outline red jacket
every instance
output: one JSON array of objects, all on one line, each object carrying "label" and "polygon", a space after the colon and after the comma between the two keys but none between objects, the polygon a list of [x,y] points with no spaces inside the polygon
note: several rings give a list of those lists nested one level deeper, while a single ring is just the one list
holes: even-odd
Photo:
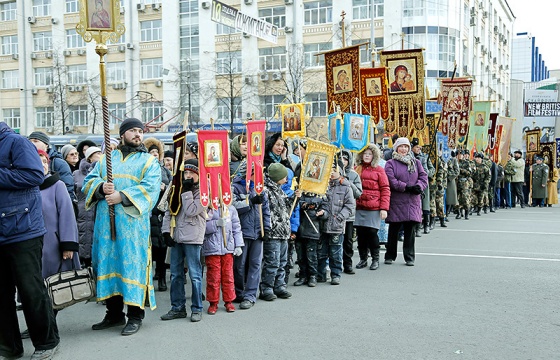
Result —
[{"label": "red jacket", "polygon": [[360,177],[362,182],[363,192],[361,196],[356,201],[356,210],[389,210],[390,200],[390,187],[387,176],[384,170],[381,166],[372,167],[364,163],[361,167]]}]

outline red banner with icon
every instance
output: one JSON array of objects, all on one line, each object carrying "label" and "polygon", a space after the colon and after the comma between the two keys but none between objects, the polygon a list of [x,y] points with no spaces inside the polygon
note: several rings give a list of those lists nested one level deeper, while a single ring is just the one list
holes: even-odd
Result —
[{"label": "red banner with icon", "polygon": [[228,134],[226,130],[200,130],[198,133],[199,155],[200,194],[201,204],[207,207],[211,202],[212,208],[217,210],[221,204],[230,205],[232,200],[229,165],[229,149]]},{"label": "red banner with icon", "polygon": [[252,173],[254,173],[254,182],[255,190],[259,195],[264,189],[264,179],[263,175],[264,159],[264,140],[266,125],[266,120],[256,120],[247,122],[247,166],[246,179],[247,187],[249,187]]}]

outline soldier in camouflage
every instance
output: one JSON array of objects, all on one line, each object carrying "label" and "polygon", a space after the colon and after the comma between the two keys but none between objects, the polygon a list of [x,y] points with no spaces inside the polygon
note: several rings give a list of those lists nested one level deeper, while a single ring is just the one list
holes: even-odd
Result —
[{"label": "soldier in camouflage", "polygon": [[489,185],[487,189],[488,206],[490,213],[495,212],[494,207],[495,189],[497,180],[498,168],[497,164],[494,163],[489,155],[486,155],[483,160],[483,163],[489,168],[491,176],[490,178]]},{"label": "soldier in camouflage", "polygon": [[447,163],[443,159],[440,153],[439,156],[436,169],[435,181],[436,187],[434,199],[437,216],[439,217],[441,227],[448,227],[445,223],[444,198],[447,186]]},{"label": "soldier in camouflage", "polygon": [[480,212],[483,208],[485,214],[487,213],[488,195],[488,189],[491,177],[490,170],[487,165],[483,161],[484,157],[484,153],[476,153],[474,157],[476,165],[475,171],[473,175],[474,187],[472,193],[472,205],[476,207],[476,212],[479,217],[481,214]]},{"label": "soldier in camouflage", "polygon": [[472,181],[471,177],[472,173],[472,166],[470,160],[467,159],[468,155],[468,150],[458,150],[457,156],[459,169],[459,175],[457,179],[458,207],[458,213],[455,219],[460,219],[464,213],[465,221],[469,219],[470,202],[472,186]]}]

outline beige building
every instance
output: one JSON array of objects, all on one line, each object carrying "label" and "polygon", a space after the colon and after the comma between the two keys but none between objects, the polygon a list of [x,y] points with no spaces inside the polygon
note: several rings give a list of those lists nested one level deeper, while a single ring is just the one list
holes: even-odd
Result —
[{"label": "beige building", "polygon": [[[112,124],[116,124],[125,117],[134,116],[152,124],[164,124],[160,130],[166,131],[171,124],[182,123],[185,112],[189,111],[191,124],[203,125],[213,118],[218,123],[228,124],[232,119],[236,125],[252,115],[274,121],[276,103],[308,102],[311,119],[323,120],[328,112],[323,58],[314,54],[342,47],[342,25],[346,44],[369,43],[361,48],[361,66],[371,66],[372,50],[375,58],[380,49],[424,48],[427,87],[433,97],[439,89],[438,78],[451,76],[456,61],[458,76],[470,76],[476,79],[473,94],[479,99],[495,99],[494,111],[505,112],[508,105],[511,31],[513,15],[505,0],[436,0],[430,1],[406,0],[222,0],[245,14],[268,21],[279,27],[278,43],[274,44],[211,21],[212,1],[186,0],[121,0],[121,15],[127,32],[116,44],[110,44],[107,59],[108,94]],[[0,117],[25,135],[34,130],[43,130],[51,134],[102,132],[99,92],[99,59],[94,50],[95,44],[86,44],[74,30],[79,18],[79,0],[0,0],[1,77]],[[343,24],[340,17],[343,11],[347,14]]]}]

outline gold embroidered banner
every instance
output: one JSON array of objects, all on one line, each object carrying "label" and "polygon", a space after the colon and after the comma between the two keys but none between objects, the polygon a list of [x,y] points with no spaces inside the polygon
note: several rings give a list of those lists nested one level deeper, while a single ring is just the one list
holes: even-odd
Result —
[{"label": "gold embroidered banner", "polygon": [[468,133],[468,121],[470,106],[470,97],[472,86],[472,80],[458,79],[450,80],[442,80],[441,94],[442,100],[442,132],[444,136],[448,136],[448,146],[451,148],[456,148],[458,144],[464,144]]},{"label": "gold embroidered banner", "polygon": [[385,68],[365,68],[360,70],[361,93],[362,113],[369,113],[375,124],[379,124],[380,118],[387,119],[389,115],[388,100],[388,85]]},{"label": "gold embroidered banner", "polygon": [[337,147],[319,141],[308,139],[305,157],[303,160],[299,188],[303,191],[320,195],[324,195],[326,192],[330,177],[335,154],[338,150]]},{"label": "gold embroidered banner", "polygon": [[360,91],[359,60],[359,45],[354,46],[328,52],[324,53],[325,59],[326,78],[327,90],[327,97],[329,113],[336,112],[336,108],[332,108],[333,102],[340,106],[342,112],[347,112],[359,96]]},{"label": "gold embroidered banner", "polygon": [[508,160],[508,155],[510,148],[512,134],[513,122],[517,119],[502,116],[498,116],[497,123],[497,127],[499,130],[499,140],[497,140],[499,154],[498,155],[499,163],[504,167]]},{"label": "gold embroidered banner", "polygon": [[282,118],[282,138],[298,137],[302,138],[306,136],[305,121],[305,104],[301,103],[296,104],[279,105]]},{"label": "gold embroidered banner", "polygon": [[549,178],[551,179],[553,175],[553,171],[555,162],[556,150],[556,143],[554,142],[549,142],[545,143],[541,143],[540,146],[540,153],[543,158],[543,163],[547,165],[549,168]]},{"label": "gold embroidered banner", "polygon": [[541,131],[540,129],[536,129],[534,130],[530,130],[526,131],[526,153],[532,155],[539,152],[540,145]]},{"label": "gold embroidered banner", "polygon": [[389,96],[389,116],[385,122],[385,131],[389,133],[396,133],[402,137],[409,137],[412,129],[423,130],[425,126],[424,75],[424,62],[421,48],[412,50],[394,51],[382,51],[380,55],[381,64],[386,67],[387,75],[389,86],[388,92]]}]

